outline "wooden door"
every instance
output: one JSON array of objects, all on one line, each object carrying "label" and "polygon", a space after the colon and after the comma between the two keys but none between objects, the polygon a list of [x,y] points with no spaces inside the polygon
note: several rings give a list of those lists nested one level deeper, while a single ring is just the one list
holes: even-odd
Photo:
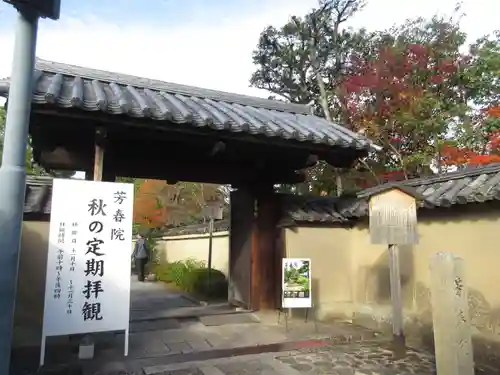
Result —
[{"label": "wooden door", "polygon": [[230,237],[229,256],[228,299],[231,304],[249,309],[251,305],[251,276],[253,231],[255,210],[255,203],[253,195],[247,190],[242,189],[231,192]]}]

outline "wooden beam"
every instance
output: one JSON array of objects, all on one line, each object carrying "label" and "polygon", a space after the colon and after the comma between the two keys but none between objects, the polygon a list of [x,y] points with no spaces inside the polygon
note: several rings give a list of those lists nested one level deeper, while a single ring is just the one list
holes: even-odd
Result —
[{"label": "wooden beam", "polygon": [[94,145],[95,149],[93,171],[93,181],[102,181],[104,164],[104,158],[106,131],[99,127],[96,131],[95,143]]},{"label": "wooden beam", "polygon": [[[102,179],[108,172],[114,175],[124,177],[147,178],[175,181],[208,182],[244,186],[259,181],[271,184],[280,183],[294,184],[305,181],[305,173],[300,171],[297,172],[286,165],[281,165],[275,162],[262,163],[261,169],[247,161],[227,162],[223,160],[215,160],[207,157],[197,160],[186,160],[178,157],[174,158],[165,157],[158,159],[134,159],[129,156],[120,158],[108,147],[104,148],[98,144],[91,154],[88,150],[69,150],[59,147],[52,150],[42,150],[37,161],[43,166],[50,169],[91,171],[93,180],[94,171],[101,166],[104,168],[101,175]],[[102,159],[106,152],[106,162]]]},{"label": "wooden beam", "polygon": [[[85,170],[98,171],[101,164],[105,164],[105,168],[117,175],[126,177],[149,178],[199,182],[207,182],[231,184],[244,184],[259,180],[264,180],[274,183],[298,183],[304,181],[304,173],[295,172],[297,165],[302,165],[309,158],[305,156],[302,158],[295,156],[295,160],[284,161],[277,159],[260,160],[249,155],[247,159],[235,159],[232,155],[223,158],[218,155],[212,158],[204,154],[189,154],[185,157],[181,151],[176,153],[167,146],[164,154],[159,153],[150,153],[138,148],[134,156],[130,151],[130,143],[127,155],[125,150],[115,149],[113,144],[107,144],[95,143],[92,152],[88,149],[79,148],[71,149],[59,146],[51,150],[43,148],[37,161],[45,168],[65,170]],[[106,162],[103,163],[104,152],[106,156]]]},{"label": "wooden beam", "polygon": [[82,153],[68,150],[62,147],[57,147],[52,150],[43,149],[37,156],[37,162],[48,169],[67,170],[87,170],[90,166],[91,160],[90,155],[85,155]]},{"label": "wooden beam", "polygon": [[305,175],[303,172],[289,171],[284,171],[269,169],[259,171],[243,167],[239,168],[235,166],[230,167],[226,166],[217,167],[209,166],[202,164],[198,166],[169,164],[168,161],[162,171],[157,168],[149,167],[145,164],[143,167],[131,165],[127,167],[114,167],[113,169],[116,175],[126,177],[143,178],[147,178],[171,181],[182,181],[208,183],[223,184],[230,184],[236,187],[245,186],[251,184],[260,183],[268,185],[280,184],[295,184],[305,181]]},{"label": "wooden beam", "polygon": [[[207,127],[200,128],[162,121],[146,119],[137,119],[98,112],[76,111],[72,109],[55,108],[50,105],[33,105],[31,122],[42,125],[46,133],[51,133],[48,128],[58,124],[59,129],[68,129],[68,138],[72,138],[72,129],[76,127],[80,128],[84,127],[92,128],[98,125],[104,127],[109,131],[118,131],[129,134],[141,134],[151,140],[162,138],[166,139],[179,135],[189,139],[200,138],[207,139],[211,138],[212,142],[221,141],[226,142],[235,141],[245,144],[263,145],[277,149],[281,152],[294,150],[317,154],[323,160],[328,159],[337,167],[348,167],[356,158],[365,157],[368,153],[368,149],[359,150],[348,147],[334,147],[324,144],[318,144],[293,140],[286,140],[279,137],[270,137],[260,134],[249,134],[245,132],[234,132],[217,130]],[[71,121],[73,126],[68,127],[68,121]]]},{"label": "wooden beam", "polygon": [[102,179],[103,168],[104,154],[104,149],[98,145],[96,143],[95,148],[95,156],[93,170],[93,180],[96,181],[101,181]]}]

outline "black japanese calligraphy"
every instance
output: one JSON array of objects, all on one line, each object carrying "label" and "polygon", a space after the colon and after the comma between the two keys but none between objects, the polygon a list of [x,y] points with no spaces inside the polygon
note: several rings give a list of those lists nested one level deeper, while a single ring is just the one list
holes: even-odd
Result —
[{"label": "black japanese calligraphy", "polygon": [[88,212],[92,215],[90,216],[95,216],[101,214],[102,216],[106,216],[106,214],[104,210],[107,205],[104,203],[103,199],[92,199],[88,205]]},{"label": "black japanese calligraphy", "polygon": [[463,310],[459,310],[458,315],[461,323],[466,323],[467,321],[466,316],[465,318],[465,314]]},{"label": "black japanese calligraphy", "polygon": [[91,297],[98,298],[99,294],[104,291],[102,287],[102,281],[98,280],[99,281],[92,281],[88,280],[83,289],[83,295],[84,295],[86,299],[90,299]]},{"label": "black japanese calligraphy", "polygon": [[56,270],[58,271],[62,271],[63,266],[64,252],[62,249],[59,249],[57,252],[57,258],[56,256],[57,261]]},{"label": "black japanese calligraphy", "polygon": [[100,233],[103,229],[103,223],[99,221],[94,221],[89,224],[89,231],[93,233]]},{"label": "black japanese calligraphy", "polygon": [[74,290],[73,281],[71,280],[69,281],[68,290],[67,308],[66,313],[68,314],[72,314],[73,300],[73,294]]},{"label": "black japanese calligraphy", "polygon": [[64,252],[64,250],[60,249],[58,249],[56,257],[56,279],[53,292],[53,298],[56,299],[60,299],[62,290],[61,283],[61,276],[63,268]]},{"label": "black japanese calligraphy", "polygon": [[75,271],[76,261],[76,250],[74,247],[70,256],[70,271],[73,272]]},{"label": "black japanese calligraphy", "polygon": [[65,235],[65,223],[61,222],[59,225],[58,240],[57,242],[60,244],[62,244],[64,243]]},{"label": "black japanese calligraphy", "polygon": [[114,194],[114,203],[121,204],[122,204],[127,197],[126,198],[126,193],[123,191],[119,191]]},{"label": "black japanese calligraphy", "polygon": [[102,260],[97,260],[93,258],[86,260],[85,276],[89,276],[90,275],[103,277],[104,275],[104,261]]},{"label": "black japanese calligraphy", "polygon": [[461,296],[462,292],[464,287],[462,279],[460,277],[456,277],[454,281],[456,296],[459,297]]},{"label": "black japanese calligraphy", "polygon": [[101,303],[89,303],[85,302],[82,309],[82,313],[84,321],[93,320],[99,321],[102,320],[101,311]]},{"label": "black japanese calligraphy", "polygon": [[112,229],[111,232],[111,240],[115,240],[124,241],[125,239],[124,234],[124,230],[120,228],[121,229]]},{"label": "black japanese calligraphy", "polygon": [[91,240],[90,240],[86,243],[87,247],[86,255],[90,254],[91,253],[96,256],[102,256],[105,254],[101,252],[100,251],[100,245],[104,244],[104,241],[95,237]]},{"label": "black japanese calligraphy", "polygon": [[113,216],[113,220],[116,222],[121,223],[125,218],[125,214],[124,216],[123,210],[119,209],[118,208]]}]

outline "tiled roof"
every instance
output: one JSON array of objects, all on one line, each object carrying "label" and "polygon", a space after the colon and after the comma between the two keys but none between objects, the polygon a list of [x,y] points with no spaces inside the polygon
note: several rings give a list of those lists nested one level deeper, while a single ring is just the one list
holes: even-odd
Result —
[{"label": "tiled roof", "polygon": [[353,197],[312,197],[293,195],[282,195],[282,218],[279,225],[286,226],[291,225],[295,222],[324,223],[349,223],[361,216],[365,215],[367,211],[367,204],[365,200],[360,199]]},{"label": "tiled roof", "polygon": [[[37,60],[33,104],[43,104],[54,105],[61,108],[77,108],[85,111],[102,112],[118,115],[127,115],[134,118],[146,118],[160,122],[197,127],[206,127],[221,131],[242,132],[318,144],[366,150],[372,145],[368,139],[343,127],[311,114],[308,106],[227,93],[97,70],[41,60]],[[8,96],[9,79],[0,81],[0,96]]]},{"label": "tiled roof", "polygon": [[[421,195],[425,198],[424,204],[427,208],[442,207],[449,207],[456,204],[479,203],[494,200],[500,200],[500,164],[493,164],[488,166],[482,167],[470,168],[466,170],[433,176],[424,178],[414,179],[402,182],[405,186],[412,187]],[[375,187],[363,191],[363,194],[374,194],[372,193],[381,187]]]},{"label": "tiled roof", "polygon": [[[425,199],[422,203],[423,208],[445,208],[455,205],[474,203],[482,203],[495,200],[500,200],[500,163],[488,166],[476,168],[429,177],[409,180],[402,182],[381,185],[362,191],[361,196],[369,196],[387,188],[387,186],[404,186],[411,187]],[[283,200],[283,207],[284,217],[282,221],[284,225],[291,225],[290,221],[301,222],[349,223],[368,214],[368,205],[365,198],[308,197],[300,196],[293,196]]]},{"label": "tiled roof", "polygon": [[[165,236],[174,236],[191,235],[198,234],[200,235],[209,233],[208,222],[204,223],[197,224],[187,225],[171,228],[167,230],[162,234]],[[214,233],[219,232],[229,231],[230,222],[226,219],[221,220],[214,220]]]}]

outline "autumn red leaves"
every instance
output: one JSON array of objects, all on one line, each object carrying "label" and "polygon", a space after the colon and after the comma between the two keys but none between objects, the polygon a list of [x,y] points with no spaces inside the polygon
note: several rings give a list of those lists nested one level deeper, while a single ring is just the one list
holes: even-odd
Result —
[{"label": "autumn red leaves", "polygon": [[160,197],[162,190],[166,187],[167,183],[166,181],[154,180],[149,179],[142,182],[138,182],[136,186],[136,191],[134,205],[134,223],[143,228],[152,229],[162,227],[166,222],[168,217],[167,208],[162,202]]},{"label": "autumn red leaves", "polygon": [[[379,51],[378,58],[366,61],[359,61],[357,69],[358,73],[345,79],[342,84],[344,107],[348,109],[348,121],[350,126],[382,144],[386,148],[402,158],[414,152],[416,143],[421,142],[420,148],[425,146],[431,133],[423,124],[430,119],[437,103],[436,96],[448,96],[453,99],[453,92],[447,92],[456,85],[457,76],[468,63],[467,57],[458,55],[453,58],[442,59],[429,47],[417,44],[411,44],[399,51],[394,47],[384,47]],[[474,150],[444,139],[438,147],[439,161],[442,166],[474,166],[500,162],[500,130],[491,129],[484,135],[486,139],[481,150]],[[388,180],[401,180],[406,178],[402,170],[394,170],[381,174],[382,183]],[[500,107],[491,107],[484,110],[485,118],[500,118]],[[476,124],[476,131],[483,131],[480,124]]]}]

